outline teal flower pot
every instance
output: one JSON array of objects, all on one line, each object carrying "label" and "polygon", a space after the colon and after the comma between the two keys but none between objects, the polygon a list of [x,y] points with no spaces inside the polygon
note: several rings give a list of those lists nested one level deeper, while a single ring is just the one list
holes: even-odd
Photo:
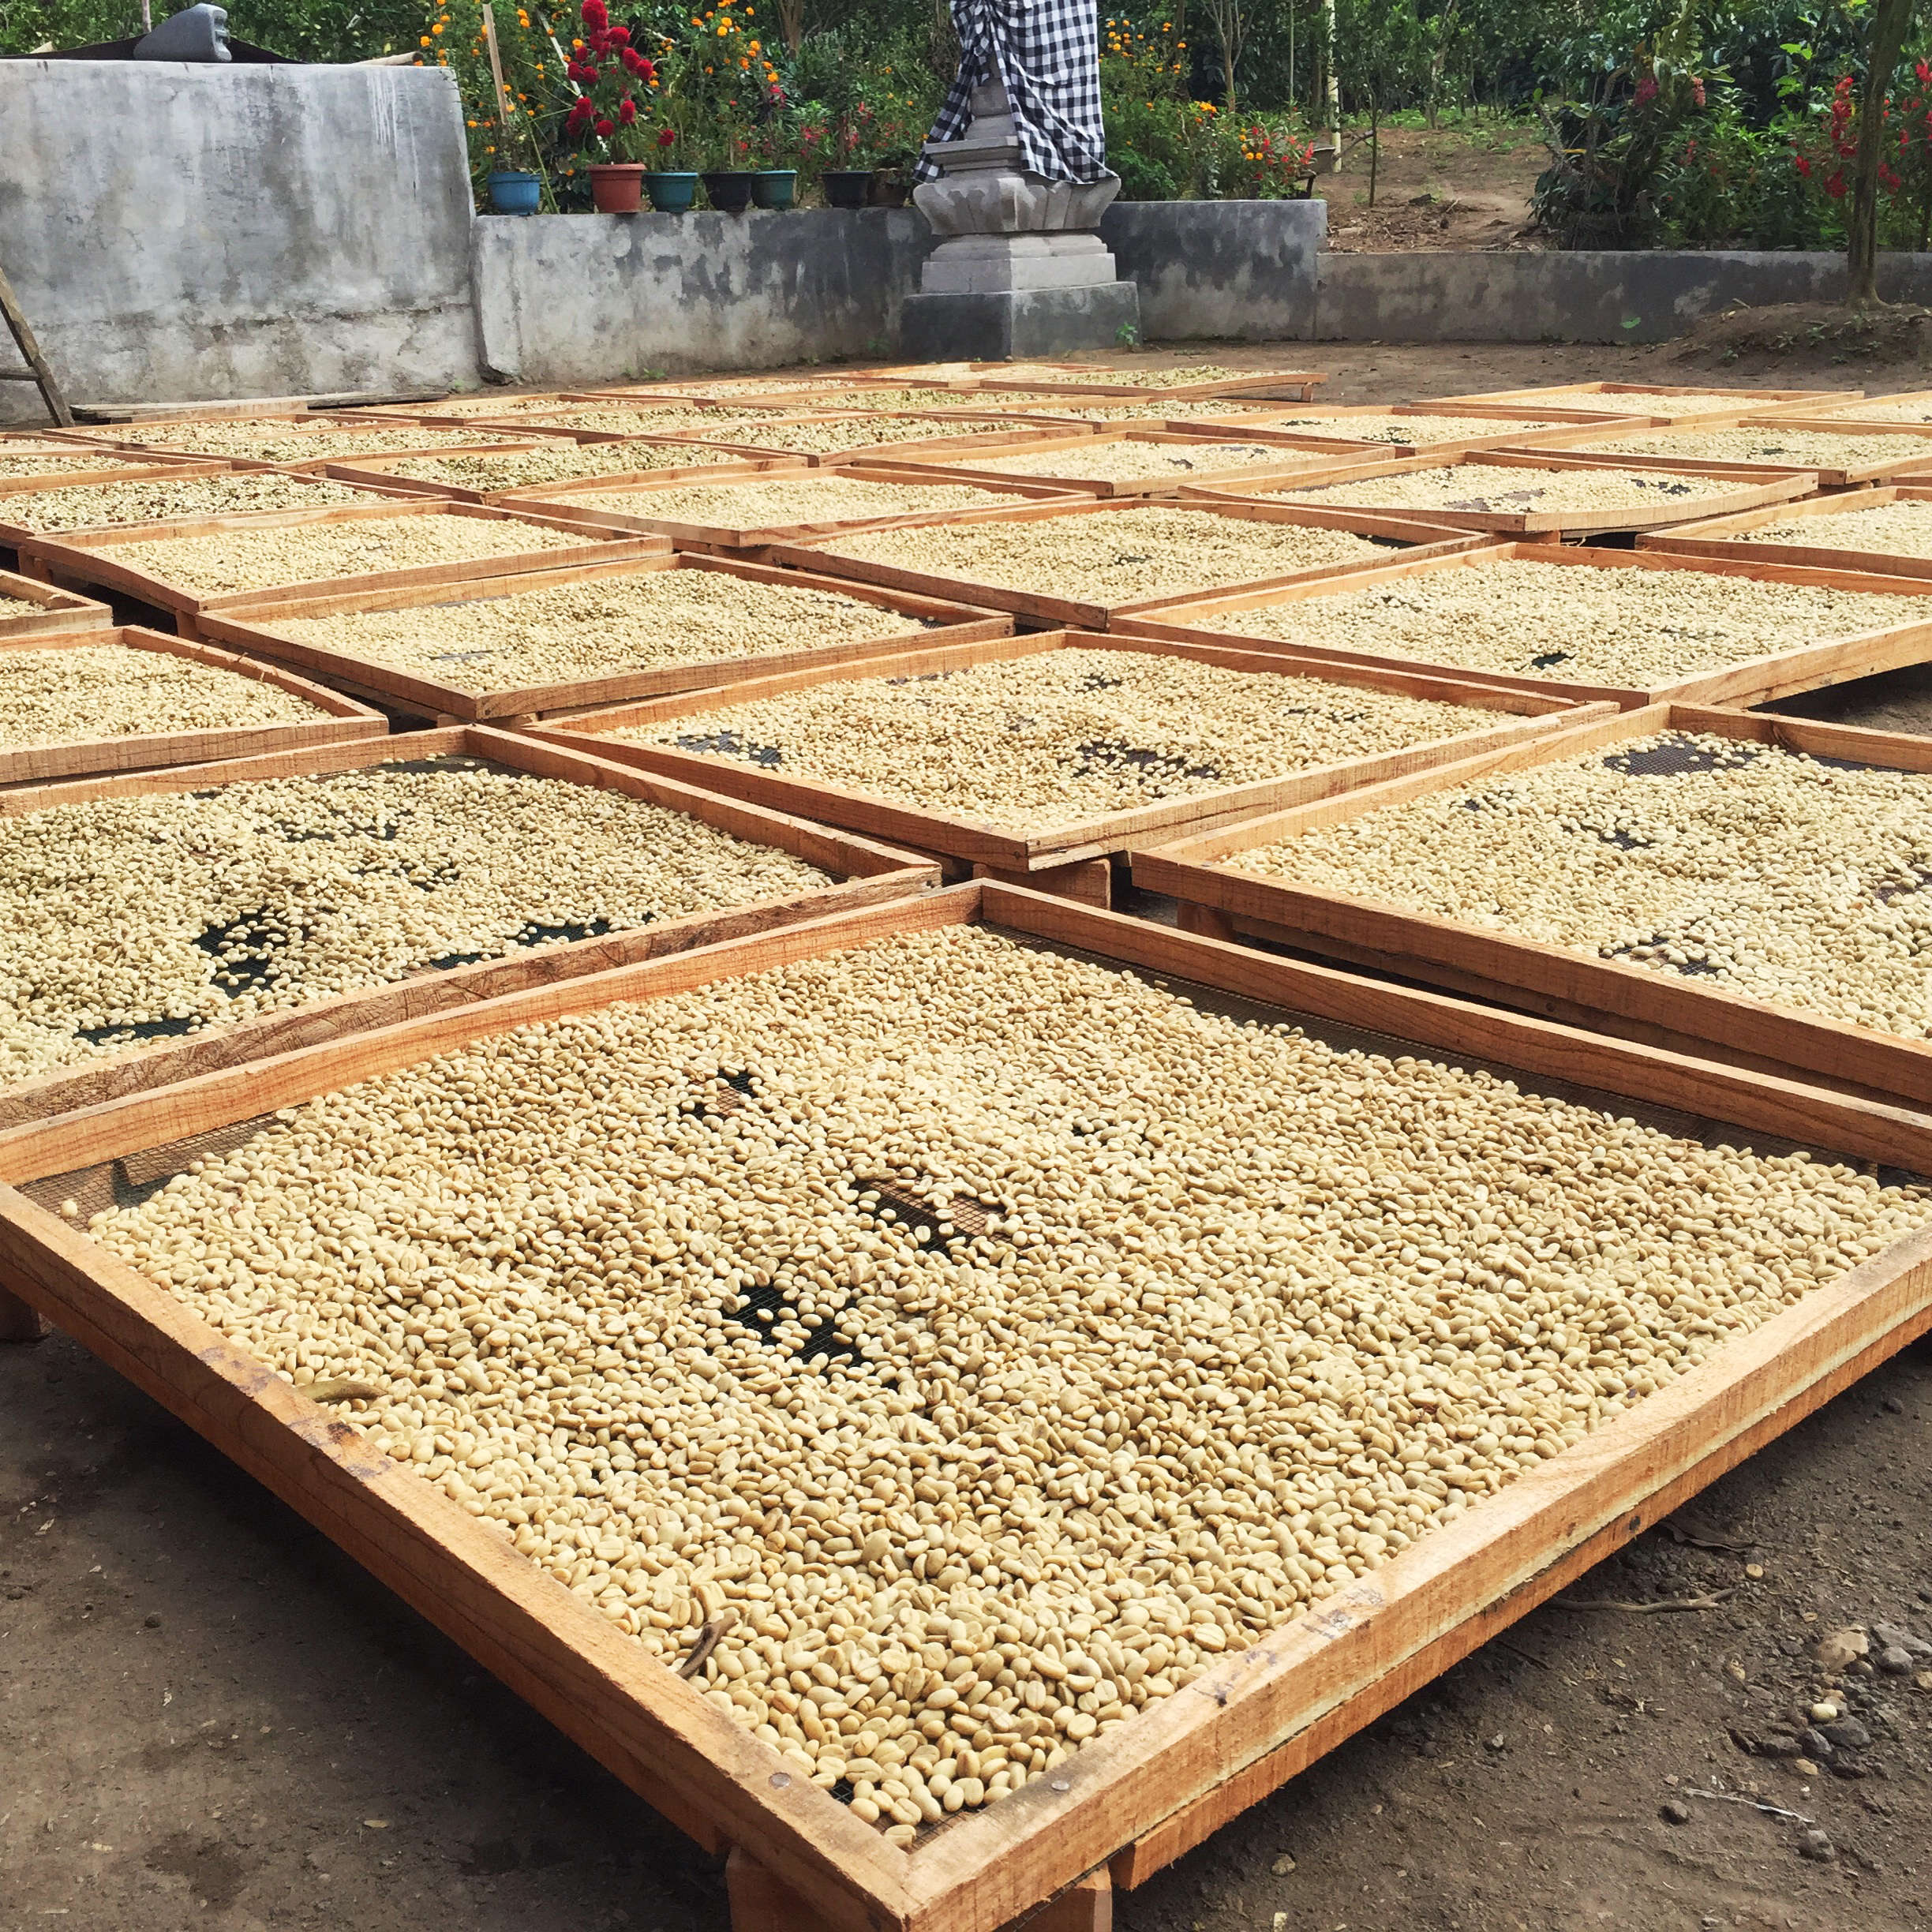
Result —
[{"label": "teal flower pot", "polygon": [[795,204],[798,171],[785,170],[765,170],[756,172],[752,184],[753,204],[760,209],[790,209]]},{"label": "teal flower pot", "polygon": [[647,173],[644,181],[653,210],[659,212],[680,214],[691,209],[699,177],[695,171],[656,170]]}]

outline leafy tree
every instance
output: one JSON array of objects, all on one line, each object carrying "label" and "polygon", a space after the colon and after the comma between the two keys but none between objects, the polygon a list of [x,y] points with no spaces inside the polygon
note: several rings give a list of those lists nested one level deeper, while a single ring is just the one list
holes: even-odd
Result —
[{"label": "leafy tree", "polygon": [[1375,205],[1381,119],[1387,110],[1418,94],[1427,84],[1430,58],[1429,37],[1410,0],[1348,0],[1339,8],[1335,53],[1336,66],[1345,96],[1353,104],[1366,105],[1370,122],[1370,168],[1368,205]]},{"label": "leafy tree", "polygon": [[1912,11],[1912,0],[1873,0],[1867,36],[1866,70],[1848,225],[1847,257],[1848,300],[1857,305],[1878,301],[1876,284],[1879,177],[1885,133],[1884,110],[1888,87],[1902,54]]}]

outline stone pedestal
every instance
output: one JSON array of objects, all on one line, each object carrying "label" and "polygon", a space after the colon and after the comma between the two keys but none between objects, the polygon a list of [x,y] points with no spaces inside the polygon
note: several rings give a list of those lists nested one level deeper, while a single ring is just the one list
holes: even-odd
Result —
[{"label": "stone pedestal", "polygon": [[1048,181],[1021,167],[1020,146],[1004,88],[998,80],[973,90],[969,130],[959,141],[927,144],[925,152],[945,173],[915,189],[914,202],[942,239],[923,267],[920,291],[907,298],[901,316],[901,353],[918,360],[1029,360],[1088,349],[1114,348],[1139,338],[1139,301],[1135,284],[1118,281],[1114,259],[1094,230],[1119,189],[1117,177],[1089,184]]}]

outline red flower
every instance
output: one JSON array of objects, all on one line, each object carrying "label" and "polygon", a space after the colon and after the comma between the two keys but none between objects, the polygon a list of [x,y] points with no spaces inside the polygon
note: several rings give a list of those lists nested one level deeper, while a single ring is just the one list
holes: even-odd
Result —
[{"label": "red flower", "polygon": [[668,148],[674,143],[676,138],[674,130],[667,127],[660,130],[657,138],[657,144],[661,149]]},{"label": "red flower", "polygon": [[608,44],[617,47],[625,47],[628,45],[630,38],[628,28],[621,24],[615,24],[608,28],[606,36]]},{"label": "red flower", "polygon": [[1837,170],[1824,182],[1826,191],[1833,199],[1843,199],[1846,193],[1846,186],[1842,170]]},{"label": "red flower", "polygon": [[1795,157],[1795,166],[1800,177],[1809,179],[1813,172],[1811,162],[1806,157],[1800,155]]},{"label": "red flower", "polygon": [[1691,89],[1694,104],[1700,109],[1705,106],[1706,101],[1705,86],[1702,78],[1694,77],[1691,83]]},{"label": "red flower", "polygon": [[607,118],[597,120],[595,130],[600,137],[608,139],[616,132],[613,122]]},{"label": "red flower", "polygon": [[609,25],[608,9],[604,0],[582,0],[581,17],[586,24],[595,29],[603,29]]},{"label": "red flower", "polygon": [[1646,106],[1656,98],[1659,92],[1658,84],[1653,76],[1646,74],[1638,83],[1635,90],[1634,103],[1640,107]]},{"label": "red flower", "polygon": [[627,47],[620,50],[620,62],[627,71],[635,75],[647,69],[647,62],[632,49]]},{"label": "red flower", "polygon": [[618,112],[618,120],[622,125],[629,126],[636,121],[637,111],[635,102],[631,97],[626,96],[620,102]]},{"label": "red flower", "polygon": [[638,56],[637,66],[632,70],[648,84],[655,80],[657,70],[654,63],[646,57]]}]

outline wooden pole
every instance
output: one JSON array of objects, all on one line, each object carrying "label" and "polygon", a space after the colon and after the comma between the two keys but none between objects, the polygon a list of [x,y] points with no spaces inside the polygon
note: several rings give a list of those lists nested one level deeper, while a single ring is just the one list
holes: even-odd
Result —
[{"label": "wooden pole", "polygon": [[58,427],[73,428],[74,420],[51,370],[40,350],[3,270],[0,268],[0,315],[3,315],[11,335],[27,363],[50,414]]},{"label": "wooden pole", "polygon": [[506,90],[502,72],[497,38],[494,25],[492,6],[486,0],[480,9],[496,92],[496,120],[499,130],[499,166],[507,165],[508,158],[507,152],[508,137],[505,124]]}]

